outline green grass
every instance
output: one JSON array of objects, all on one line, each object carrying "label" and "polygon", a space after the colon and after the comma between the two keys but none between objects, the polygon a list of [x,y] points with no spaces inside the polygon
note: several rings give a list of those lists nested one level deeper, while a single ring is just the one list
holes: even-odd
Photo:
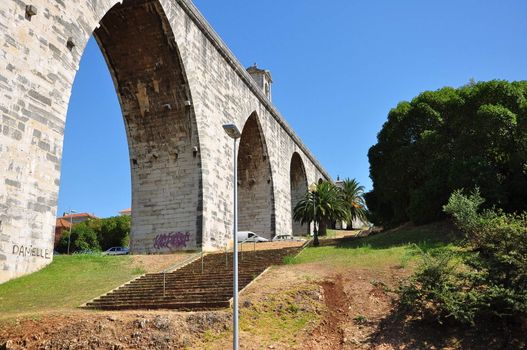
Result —
[{"label": "green grass", "polygon": [[325,238],[335,238],[337,233],[337,230],[331,229],[327,229],[326,232]]},{"label": "green grass", "polygon": [[[259,339],[259,344],[262,349],[278,342],[289,347],[298,346],[297,334],[303,329],[317,323],[320,319],[319,300],[312,297],[306,297],[307,294],[317,295],[319,286],[314,284],[282,290],[279,294],[271,294],[263,300],[255,300],[251,307],[242,307],[240,311],[240,323],[239,325],[241,332],[246,332]],[[203,344],[200,344],[199,349],[215,349],[219,348],[217,342],[232,336],[232,330],[229,329],[219,333],[209,331],[205,332],[203,339]]]},{"label": "green grass", "polygon": [[143,273],[142,269],[134,268],[130,256],[77,255],[68,256],[56,256],[51,264],[43,269],[30,275],[15,279],[0,285],[0,318],[9,317],[19,314],[29,313],[33,314],[46,311],[77,307],[81,304],[120,285],[125,282]]},{"label": "green grass", "polygon": [[417,246],[423,250],[435,249],[445,247],[454,247],[453,243],[457,238],[456,232],[443,222],[424,226],[404,228],[385,232],[362,238],[342,239],[339,244],[333,245],[307,248],[295,258],[288,258],[284,262],[289,264],[319,262],[344,266],[349,265],[374,268],[389,265],[400,265],[405,266],[417,252]]}]

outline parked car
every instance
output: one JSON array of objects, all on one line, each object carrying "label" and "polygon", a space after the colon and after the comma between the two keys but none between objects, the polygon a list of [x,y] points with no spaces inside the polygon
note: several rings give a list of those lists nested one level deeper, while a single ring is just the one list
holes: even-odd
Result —
[{"label": "parked car", "polygon": [[102,253],[105,255],[125,255],[129,254],[129,248],[123,247],[112,247],[110,248],[104,252]]},{"label": "parked car", "polygon": [[267,242],[270,240],[269,239],[259,236],[255,233],[251,231],[238,231],[237,236],[238,243],[239,242],[257,242],[255,243],[262,242]]},{"label": "parked car", "polygon": [[298,237],[294,237],[293,235],[280,234],[282,235],[276,235],[272,240],[273,242],[280,241],[296,241],[294,242],[304,241],[304,239]]}]

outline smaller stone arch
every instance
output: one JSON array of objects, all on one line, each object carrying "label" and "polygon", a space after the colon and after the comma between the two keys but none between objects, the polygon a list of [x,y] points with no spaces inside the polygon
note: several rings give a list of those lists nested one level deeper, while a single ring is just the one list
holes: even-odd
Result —
[{"label": "smaller stone arch", "polygon": [[266,142],[262,128],[256,112],[253,112],[246,122],[243,128],[238,150],[238,164],[237,168],[238,180],[238,200],[239,206],[238,229],[241,231],[252,231],[261,236],[270,239],[274,236],[275,230],[274,201],[273,182],[270,162],[267,150]]},{"label": "smaller stone arch", "polygon": [[290,167],[290,187],[291,209],[292,235],[296,235],[300,234],[304,234],[309,231],[309,227],[305,227],[299,222],[294,220],[293,217],[294,208],[300,200],[304,197],[306,192],[308,189],[308,184],[307,177],[304,164],[302,159],[300,155],[296,152],[294,152],[291,158]]},{"label": "smaller stone arch", "polygon": [[320,178],[318,180],[318,184],[319,184],[323,183],[324,179]]}]

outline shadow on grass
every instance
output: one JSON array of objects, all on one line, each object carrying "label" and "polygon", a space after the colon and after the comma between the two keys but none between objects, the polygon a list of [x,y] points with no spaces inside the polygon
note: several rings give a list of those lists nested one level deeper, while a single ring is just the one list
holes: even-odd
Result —
[{"label": "shadow on grass", "polygon": [[369,340],[370,344],[388,346],[395,349],[465,349],[469,350],[484,349],[527,349],[527,344],[524,330],[519,326],[513,329],[504,329],[499,322],[482,322],[483,326],[479,328],[463,326],[453,323],[446,323],[440,324],[434,320],[417,319],[409,316],[397,306],[389,315],[382,320]]},{"label": "shadow on grass", "polygon": [[356,236],[331,239],[322,239],[320,246],[333,246],[339,248],[348,248],[353,249],[358,248],[381,249],[386,249],[400,246],[415,245],[419,246],[424,251],[443,247],[461,240],[461,234],[457,231],[453,225],[448,222],[441,222],[428,225],[412,227],[407,226],[403,228],[390,230],[362,237]]}]

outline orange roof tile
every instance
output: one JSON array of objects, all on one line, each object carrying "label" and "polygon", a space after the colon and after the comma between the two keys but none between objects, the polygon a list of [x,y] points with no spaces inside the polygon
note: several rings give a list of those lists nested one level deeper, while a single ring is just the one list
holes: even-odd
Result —
[{"label": "orange roof tile", "polygon": [[69,228],[71,225],[70,221],[67,220],[62,218],[58,218],[56,221],[56,227],[58,227]]},{"label": "orange roof tile", "polygon": [[76,218],[83,217],[94,218],[98,218],[94,215],[89,213],[76,213],[74,214],[67,214],[59,218]]}]

